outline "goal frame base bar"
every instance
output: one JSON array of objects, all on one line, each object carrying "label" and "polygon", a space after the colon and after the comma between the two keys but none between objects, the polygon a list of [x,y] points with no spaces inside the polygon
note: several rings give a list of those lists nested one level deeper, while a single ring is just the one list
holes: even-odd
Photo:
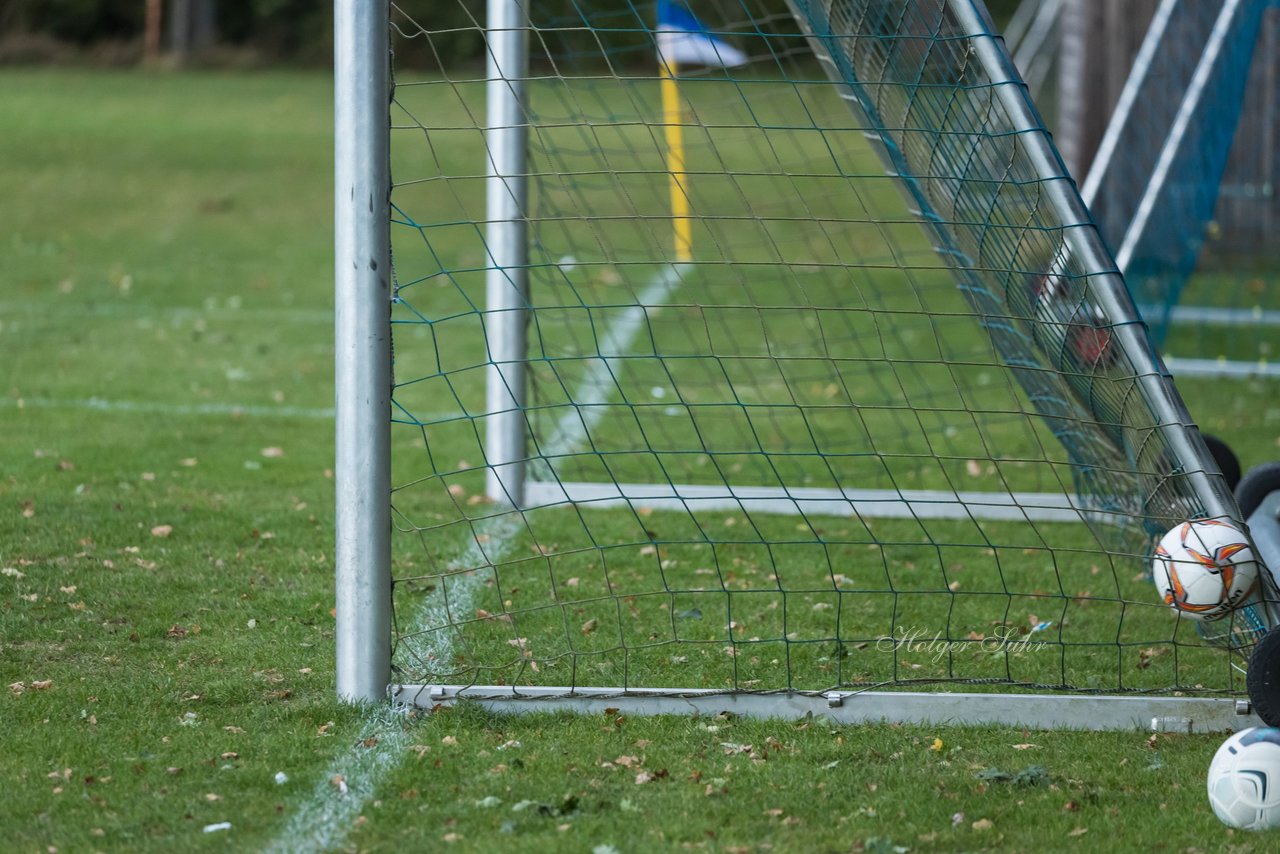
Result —
[{"label": "goal frame base bar", "polygon": [[903,723],[964,726],[995,725],[1041,730],[1064,729],[1099,731],[1139,730],[1192,733],[1230,732],[1264,725],[1244,699],[1131,695],[1074,695],[859,691],[833,691],[821,693],[728,693],[714,690],[422,685],[392,685],[389,694],[394,704],[430,709],[472,701],[493,712],[521,714],[554,711],[594,714],[713,716],[723,713],[759,719],[823,718],[839,724]]}]

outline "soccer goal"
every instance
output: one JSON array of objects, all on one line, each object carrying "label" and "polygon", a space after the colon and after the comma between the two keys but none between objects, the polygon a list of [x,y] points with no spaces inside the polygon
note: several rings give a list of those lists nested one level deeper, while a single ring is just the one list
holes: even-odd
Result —
[{"label": "soccer goal", "polygon": [[338,693],[432,706],[466,697],[505,708],[831,715],[837,719],[999,722],[1032,726],[1230,728],[1253,721],[1243,695],[1242,657],[1272,623],[1273,587],[1265,570],[1244,605],[1215,623],[1181,620],[1152,584],[1151,555],[1157,539],[1189,519],[1245,524],[1163,366],[1121,277],[980,1],[951,0],[710,0],[573,4],[489,0],[483,21],[465,1],[397,6],[349,1],[337,4]]}]

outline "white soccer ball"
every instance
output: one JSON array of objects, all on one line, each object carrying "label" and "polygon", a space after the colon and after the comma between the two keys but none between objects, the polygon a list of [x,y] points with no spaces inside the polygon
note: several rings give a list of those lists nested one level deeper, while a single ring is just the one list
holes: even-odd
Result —
[{"label": "white soccer ball", "polygon": [[1200,520],[1181,524],[1167,533],[1156,548],[1153,563],[1153,579],[1163,600],[1181,615],[1197,620],[1212,621],[1226,616],[1246,599],[1257,584],[1259,569],[1246,535],[1232,524],[1216,520]]},{"label": "white soccer ball", "polygon": [[1207,787],[1210,804],[1216,816],[1228,826],[1249,830],[1261,830],[1280,827],[1280,729],[1257,727],[1234,734],[1219,748],[1213,759],[1208,772]]}]

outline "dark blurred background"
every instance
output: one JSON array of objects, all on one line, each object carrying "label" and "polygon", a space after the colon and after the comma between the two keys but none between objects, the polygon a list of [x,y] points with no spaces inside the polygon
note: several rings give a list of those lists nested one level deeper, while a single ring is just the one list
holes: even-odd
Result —
[{"label": "dark blurred background", "polygon": [[[145,62],[222,67],[277,65],[323,66],[331,62],[332,3],[325,0],[0,0],[0,64],[68,63],[125,66]],[[449,41],[436,40],[434,51],[447,50],[450,56],[435,56],[422,39],[398,47],[398,63],[424,67],[480,56],[481,45],[475,22],[483,19],[484,1],[396,0],[395,5],[401,14],[429,24],[432,30],[459,30]],[[579,0],[539,0],[541,14],[574,15],[584,4]],[[1019,0],[989,0],[988,5],[997,20],[1005,20]],[[785,12],[785,0],[757,0],[751,5]]]}]

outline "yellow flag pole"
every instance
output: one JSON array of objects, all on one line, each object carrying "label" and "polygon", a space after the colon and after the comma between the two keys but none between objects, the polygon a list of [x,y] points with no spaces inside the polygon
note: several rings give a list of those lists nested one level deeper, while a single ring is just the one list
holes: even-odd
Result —
[{"label": "yellow flag pole", "polygon": [[675,263],[689,263],[692,259],[692,237],[689,199],[686,191],[685,158],[683,132],[683,119],[675,65],[665,58],[660,58],[661,70],[661,90],[670,198],[674,237]]}]

